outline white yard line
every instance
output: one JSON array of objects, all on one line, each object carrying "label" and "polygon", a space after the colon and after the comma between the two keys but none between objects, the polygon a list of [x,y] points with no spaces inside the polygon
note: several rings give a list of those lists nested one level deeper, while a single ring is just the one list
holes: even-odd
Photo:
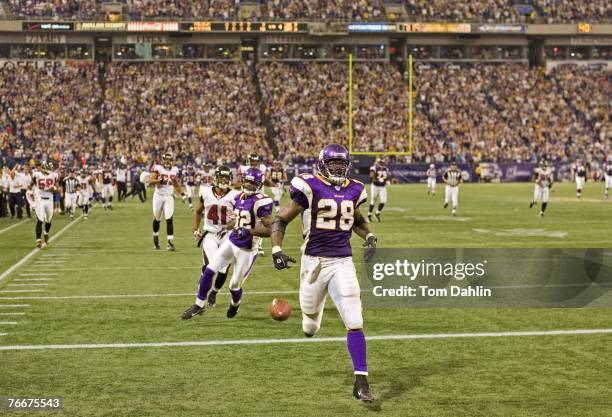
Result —
[{"label": "white yard line", "polygon": [[60,274],[56,273],[20,273],[19,276],[57,276]]},{"label": "white yard line", "polygon": [[0,333],[0,336],[4,336],[8,335],[8,333]]},{"label": "white yard line", "polygon": [[30,304],[0,304],[0,308],[3,307],[5,308],[10,307],[10,308],[17,307],[30,307]]},{"label": "white yard line", "polygon": [[29,279],[14,279],[13,282],[23,282],[40,281],[55,281],[55,279],[47,278],[33,278]]},{"label": "white yard line", "polygon": [[[0,301],[5,300],[46,300],[69,299],[102,299],[125,298],[140,298],[163,297],[181,297],[194,296],[196,295],[195,291],[190,293],[180,293],[158,294],[121,294],[99,295],[85,295],[63,296],[46,296],[16,297],[0,297]],[[290,290],[288,291],[253,291],[244,293],[246,296],[251,295],[270,295],[293,294],[298,294],[299,290]],[[219,294],[227,294],[226,292],[222,292]],[[29,292],[36,292],[34,291],[26,291]]]},{"label": "white yard line", "polygon": [[29,283],[25,284],[8,284],[7,287],[19,287],[36,286],[47,286],[50,284],[46,283]]},{"label": "white yard line", "polygon": [[0,293],[28,293],[39,292],[43,292],[46,290],[42,289],[31,289],[27,290],[0,290]]},{"label": "white yard line", "polygon": [[[175,342],[129,343],[87,344],[41,345],[24,345],[0,346],[0,351],[41,350],[80,349],[92,349],[143,348],[176,347],[211,346],[244,345],[300,344],[312,344],[346,342],[346,336],[339,337],[311,338],[263,339],[225,340],[215,340]],[[403,340],[442,339],[467,338],[512,337],[566,336],[574,335],[612,334],[612,329],[586,329],[582,330],[558,330],[524,331],[495,332],[481,333],[448,333],[426,334],[403,334],[372,336],[367,337],[368,342],[378,341]]]},{"label": "white yard line", "polygon": [[19,323],[17,322],[0,321],[0,325],[16,325]]},{"label": "white yard line", "polygon": [[23,312],[7,312],[9,313],[0,312],[0,316],[23,316],[27,314]]},{"label": "white yard line", "polygon": [[10,230],[19,226],[24,223],[26,223],[26,220],[22,220],[18,222],[1,230],[0,229],[0,234],[2,234]]},{"label": "white yard line", "polygon": [[[11,274],[18,268],[22,266],[34,256],[42,250],[38,249],[34,249],[26,255],[20,260],[0,275],[0,283],[7,277]],[[75,219],[75,221],[70,222],[50,238],[51,243],[57,239],[74,225],[81,219],[82,215],[81,215]]]}]

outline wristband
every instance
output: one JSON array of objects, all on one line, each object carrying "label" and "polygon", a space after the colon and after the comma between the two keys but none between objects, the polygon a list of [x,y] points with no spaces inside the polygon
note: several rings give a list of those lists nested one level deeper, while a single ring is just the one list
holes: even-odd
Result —
[{"label": "wristband", "polygon": [[367,234],[365,238],[365,240],[367,240],[371,237],[375,237],[375,235],[374,234],[370,232],[370,233]]},{"label": "wristband", "polygon": [[280,246],[273,246],[272,249],[272,253],[275,254],[281,252],[282,250]]}]

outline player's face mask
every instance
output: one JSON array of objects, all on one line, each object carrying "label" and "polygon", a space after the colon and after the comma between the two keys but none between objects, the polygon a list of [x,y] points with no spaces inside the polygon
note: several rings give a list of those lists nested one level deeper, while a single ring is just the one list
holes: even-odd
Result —
[{"label": "player's face mask", "polygon": [[245,178],[242,182],[241,189],[242,187],[242,192],[247,195],[252,195],[258,192],[261,187],[261,185],[256,182],[252,180],[248,179]]},{"label": "player's face mask", "polygon": [[223,190],[225,190],[229,189],[230,185],[230,177],[227,175],[219,175],[216,180],[215,182],[215,186]]},{"label": "player's face mask", "polygon": [[333,183],[339,185],[343,183],[346,179],[349,167],[349,162],[343,159],[333,159],[326,162],[325,167],[327,172],[323,172],[322,174]]}]

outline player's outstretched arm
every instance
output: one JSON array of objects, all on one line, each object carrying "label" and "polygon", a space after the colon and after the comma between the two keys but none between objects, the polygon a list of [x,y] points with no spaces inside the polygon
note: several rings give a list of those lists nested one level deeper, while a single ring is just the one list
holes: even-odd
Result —
[{"label": "player's outstretched arm", "polygon": [[270,237],[271,233],[271,228],[273,221],[272,215],[269,215],[261,218],[261,224],[252,229],[249,229],[249,233],[253,236],[266,237]]},{"label": "player's outstretched arm", "polygon": [[298,216],[302,212],[303,208],[295,201],[292,200],[282,208],[271,224],[271,235],[273,259],[276,269],[282,269],[289,268],[291,262],[296,263],[295,259],[282,253],[282,249],[281,247],[284,237],[286,226]]},{"label": "player's outstretched arm", "polygon": [[203,201],[199,200],[195,208],[193,219],[192,227],[192,231],[194,235],[194,238],[198,239],[201,238],[200,233],[200,227],[202,216],[202,214],[204,210],[204,206]]},{"label": "player's outstretched arm", "polygon": [[359,209],[355,209],[354,221],[352,230],[360,237],[365,241],[362,247],[366,248],[364,255],[364,259],[368,261],[374,256],[377,245],[377,238],[370,230],[367,222],[361,213]]}]

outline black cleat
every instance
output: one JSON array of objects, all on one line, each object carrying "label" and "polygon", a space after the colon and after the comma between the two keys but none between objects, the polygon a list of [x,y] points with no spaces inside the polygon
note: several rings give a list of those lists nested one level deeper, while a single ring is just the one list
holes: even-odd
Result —
[{"label": "black cleat", "polygon": [[535,202],[531,202],[529,206],[529,208],[533,208],[533,207],[535,204]]},{"label": "black cleat", "polygon": [[380,224],[381,221],[381,215],[382,214],[378,213],[374,215],[376,216],[375,217]]},{"label": "black cleat", "polygon": [[305,337],[311,338],[315,335],[311,334],[304,332]]},{"label": "black cleat", "polygon": [[153,237],[154,243],[154,250],[160,250],[159,239],[158,235]]},{"label": "black cleat", "polygon": [[448,207],[448,203],[445,203],[443,208],[446,209]]},{"label": "black cleat", "polygon": [[372,214],[368,214],[368,222],[371,223],[372,221]]},{"label": "black cleat", "polygon": [[216,297],[218,293],[217,291],[212,290],[208,293],[207,300],[207,306],[208,308],[212,308],[216,307]]},{"label": "black cleat", "polygon": [[175,247],[172,240],[168,240],[167,243],[167,251],[173,251],[173,252],[175,251]]},{"label": "black cleat", "polygon": [[374,398],[369,389],[369,385],[365,376],[366,375],[356,375],[356,378],[353,390],[353,398],[369,403],[373,402]]},{"label": "black cleat", "polygon": [[194,304],[186,310],[181,314],[181,319],[186,320],[188,320],[197,315],[201,315],[205,310],[204,307],[201,307],[196,304]]},{"label": "black cleat", "polygon": [[239,306],[235,306],[231,304],[230,305],[227,311],[227,316],[228,318],[232,318],[236,316],[238,312]]}]

